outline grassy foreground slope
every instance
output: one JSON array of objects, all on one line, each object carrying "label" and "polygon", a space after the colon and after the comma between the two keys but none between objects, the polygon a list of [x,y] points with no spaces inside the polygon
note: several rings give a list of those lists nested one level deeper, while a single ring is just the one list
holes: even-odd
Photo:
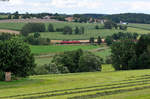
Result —
[{"label": "grassy foreground slope", "polygon": [[47,75],[31,76],[28,78],[16,81],[8,82],[0,82],[0,99],[149,99],[150,95],[149,90],[150,92],[150,70],[143,70],[125,71],[121,71],[115,72],[111,66],[109,65],[103,65],[103,71],[101,72],[80,73],[72,74],[63,74]]}]

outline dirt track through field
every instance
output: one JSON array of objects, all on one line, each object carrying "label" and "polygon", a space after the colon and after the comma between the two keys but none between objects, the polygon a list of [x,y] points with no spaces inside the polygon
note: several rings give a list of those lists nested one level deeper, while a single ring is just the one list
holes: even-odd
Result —
[{"label": "dirt track through field", "polygon": [[0,33],[8,33],[13,34],[17,34],[17,35],[21,33],[18,31],[10,30],[4,29],[0,29]]}]

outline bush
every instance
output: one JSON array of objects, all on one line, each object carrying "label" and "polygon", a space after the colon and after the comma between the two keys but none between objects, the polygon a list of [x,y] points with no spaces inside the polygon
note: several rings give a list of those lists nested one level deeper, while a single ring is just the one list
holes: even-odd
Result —
[{"label": "bush", "polygon": [[35,73],[33,74],[39,75],[50,74],[54,74],[65,73],[69,73],[69,71],[67,67],[60,65],[57,66],[55,63],[49,63],[51,64],[40,65],[42,66],[37,66],[34,70]]},{"label": "bush", "polygon": [[91,44],[94,44],[95,40],[94,37],[91,37],[89,41],[90,41]]},{"label": "bush", "polygon": [[95,29],[99,29],[99,26],[97,25],[96,24]]},{"label": "bush", "polygon": [[55,32],[54,27],[52,24],[49,24],[48,27],[48,31],[51,32]]},{"label": "bush", "polygon": [[104,23],[104,28],[107,29],[117,28],[117,24],[111,21],[108,21]]},{"label": "bush", "polygon": [[49,45],[50,43],[50,39],[49,38],[45,38],[37,37],[38,35],[36,33],[36,37],[34,34],[34,36],[30,35],[32,36],[28,36],[25,38],[25,42],[26,42],[32,45]]},{"label": "bush", "polygon": [[75,29],[75,34],[79,34],[80,32],[79,28],[77,26]]},{"label": "bush", "polygon": [[64,28],[56,28],[56,32],[63,32]]},{"label": "bush", "polygon": [[63,32],[63,34],[72,34],[72,28],[69,26],[65,26]]},{"label": "bush", "polygon": [[34,34],[34,38],[39,38],[40,37],[40,33],[36,32]]},{"label": "bush", "polygon": [[107,56],[109,57],[106,57],[105,63],[108,64],[112,64],[112,60],[111,56]]},{"label": "bush", "polygon": [[97,41],[97,42],[99,46],[102,42],[102,39],[99,35]]},{"label": "bush", "polygon": [[84,34],[85,33],[85,29],[86,28],[82,27],[80,29],[80,34]]},{"label": "bush", "polygon": [[67,67],[60,65],[58,67],[59,72],[63,74],[64,73],[69,73],[70,72]]},{"label": "bush", "polygon": [[50,74],[56,74],[60,73],[60,72],[57,65],[54,63],[50,63],[52,64],[45,65],[45,67],[48,71]]},{"label": "bush", "polygon": [[93,54],[89,52],[87,52],[83,54],[80,58],[79,62],[79,66],[78,71],[81,72],[88,72],[101,71],[101,69],[102,59],[100,57],[96,56]]},{"label": "bush", "polygon": [[127,25],[119,25],[119,29],[122,30],[127,30],[128,26],[127,28]]},{"label": "bush", "polygon": [[26,36],[30,33],[35,32],[45,32],[46,28],[45,29],[45,24],[43,23],[28,23],[26,24],[25,24],[21,30],[21,34],[25,36]]},{"label": "bush", "polygon": [[46,68],[46,65],[40,65],[39,67],[39,65],[35,67],[34,72],[35,75],[40,75],[49,74],[49,72]]},{"label": "bush", "polygon": [[[66,71],[62,73],[64,73],[68,72],[72,73],[81,72],[96,71],[99,71],[101,69],[100,66],[102,62],[101,58],[100,58],[89,52],[84,52],[84,51],[80,49],[78,50],[65,52],[65,53],[54,56],[53,60],[51,61],[54,63],[58,66],[59,69],[59,66],[63,66],[61,67],[62,69],[60,70]],[[85,69],[86,68],[88,69]],[[92,70],[89,70],[90,69]]]},{"label": "bush", "polygon": [[113,38],[111,36],[107,36],[105,40],[105,41],[108,46],[112,44],[113,42]]}]

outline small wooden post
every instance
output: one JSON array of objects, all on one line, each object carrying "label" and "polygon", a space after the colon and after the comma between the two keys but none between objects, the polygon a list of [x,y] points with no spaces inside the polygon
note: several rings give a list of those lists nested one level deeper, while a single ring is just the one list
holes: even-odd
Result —
[{"label": "small wooden post", "polygon": [[10,80],[11,82],[11,72],[5,72],[5,81],[9,82]]}]

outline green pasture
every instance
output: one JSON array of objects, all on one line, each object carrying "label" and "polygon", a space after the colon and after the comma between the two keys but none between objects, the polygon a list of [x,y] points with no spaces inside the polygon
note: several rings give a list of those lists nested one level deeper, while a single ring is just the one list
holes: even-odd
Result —
[{"label": "green pasture", "polygon": [[[129,26],[127,31],[130,32],[135,33],[142,34],[146,34],[150,33],[150,30],[137,28],[130,27]],[[137,32],[135,32],[135,31],[136,31]]]},{"label": "green pasture", "polygon": [[50,45],[48,46],[30,46],[31,50],[32,53],[36,55],[35,58],[35,60],[36,64],[41,65],[45,64],[49,64],[52,58],[55,54],[60,53],[66,51],[70,51],[80,49],[86,50],[90,51],[96,55],[101,57],[105,60],[108,55],[109,57],[111,53],[109,48],[103,49],[105,50],[96,51],[94,50],[98,50],[97,49],[105,47],[106,46],[100,45],[101,46],[97,45],[98,46],[92,45]]},{"label": "green pasture", "polygon": [[107,37],[105,36],[110,36],[114,34],[114,33],[123,32],[128,32],[142,34],[150,33],[150,31],[148,30],[140,29],[136,28],[128,27],[127,31],[112,29],[97,29],[99,30],[92,28],[94,29],[89,29],[85,28],[85,33],[81,35],[74,35],[76,34],[69,35],[65,35],[61,33],[63,32],[43,32],[39,33],[41,34],[41,37],[45,38],[49,38],[53,40],[87,40],[91,38],[91,37],[98,38],[96,37],[101,36],[103,38]]},{"label": "green pasture", "polygon": [[[84,39],[82,40],[89,39],[91,37],[93,37],[98,38],[96,37],[100,36],[104,38],[107,36],[111,35],[115,33],[122,32],[130,32],[134,33],[135,32],[141,34],[150,33],[150,30],[148,30],[148,26],[150,25],[139,24],[135,24],[135,26],[136,27],[131,27],[130,25],[134,25],[134,24],[129,24],[129,26],[130,26],[127,31],[112,29],[95,29],[95,26],[98,25],[100,26],[98,27],[103,27],[103,25],[101,24],[84,23],[67,22],[55,22],[51,23],[53,24],[55,28],[63,28],[65,26],[69,26],[73,28],[74,30],[76,26],[80,27],[84,27],[85,29],[85,33],[81,35],[65,35],[61,33],[63,32],[51,32],[45,31],[47,32],[42,32],[40,33],[42,37],[47,38],[49,38],[53,40],[80,40]],[[0,23],[0,29],[7,29],[20,31],[21,29],[25,24],[26,23]],[[48,27],[49,23],[45,22],[46,27]],[[137,27],[139,26],[143,27],[141,28]],[[146,28],[143,28],[144,27]]]},{"label": "green pasture", "polygon": [[43,58],[35,58],[35,63],[38,65],[50,64],[52,59],[52,57],[43,57],[45,58],[41,57]]},{"label": "green pasture", "polygon": [[43,54],[54,53],[58,53],[66,51],[70,51],[80,49],[86,50],[90,50],[98,48],[100,48],[100,46],[96,45],[98,46],[90,45],[50,45],[48,46],[30,46],[31,50],[32,53],[35,54]]},{"label": "green pasture", "polygon": [[[52,22],[54,23],[50,23],[54,25],[55,29],[58,28],[63,28],[65,26],[71,26],[74,30],[76,26],[81,27],[85,27],[87,29],[94,29],[94,28],[96,25],[96,24],[82,23],[66,22]],[[27,23],[16,23],[18,22],[14,23],[10,22],[8,23],[0,23],[0,28],[3,29],[17,30],[21,30],[21,28]],[[48,27],[49,23],[47,22],[45,22],[46,29]],[[102,26],[103,25],[99,24],[97,25]]]},{"label": "green pasture", "polygon": [[103,58],[104,61],[107,60],[105,59],[111,55],[111,49],[109,48],[107,49],[101,51],[95,52],[94,51],[95,54]]},{"label": "green pasture", "polygon": [[15,30],[20,31],[21,29],[25,24],[26,23],[11,23],[13,22],[7,23],[1,23],[0,21],[0,29],[4,29]]},{"label": "green pasture", "polygon": [[111,65],[103,65],[102,72],[94,72],[84,73],[64,74],[55,74],[43,75],[31,76],[27,78],[18,80],[17,81],[7,82],[0,82],[0,99],[149,99],[150,95],[149,90],[150,92],[150,70],[142,70],[122,71],[114,71],[114,70]]},{"label": "green pasture", "polygon": [[132,27],[141,29],[150,31],[150,24],[137,24],[139,23],[135,24],[131,24],[131,23],[127,25],[130,27]]},{"label": "green pasture", "polygon": [[106,29],[98,29],[100,30],[92,29],[85,29],[85,33],[81,35],[74,35],[76,34],[69,35],[65,35],[60,32],[44,32],[40,33],[41,35],[41,37],[53,39],[51,40],[89,40],[91,37],[98,38],[98,36],[105,37],[111,35],[115,33],[121,32],[121,30],[117,30],[113,29],[112,30]]},{"label": "green pasture", "polygon": [[[37,65],[41,65],[48,64],[50,63],[53,57],[52,57],[54,54],[53,55],[49,54],[45,55],[47,56],[40,57],[40,56],[37,58],[35,58],[35,61]],[[94,53],[96,55],[101,57],[101,59],[102,57],[104,61],[107,60],[105,59],[111,55],[111,50],[110,49],[106,49],[98,52],[91,52]]]},{"label": "green pasture", "polygon": [[0,18],[8,18],[8,15],[0,15]]}]

